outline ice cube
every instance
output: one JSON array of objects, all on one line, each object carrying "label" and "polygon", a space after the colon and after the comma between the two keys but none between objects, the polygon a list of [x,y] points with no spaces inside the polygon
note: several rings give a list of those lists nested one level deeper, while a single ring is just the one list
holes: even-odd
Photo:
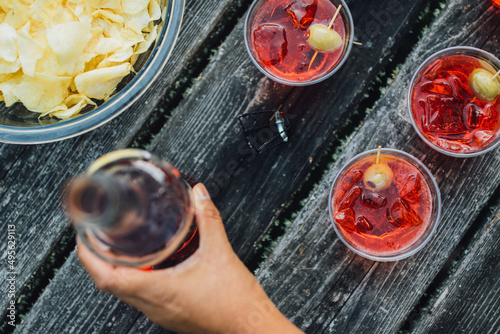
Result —
[{"label": "ice cube", "polygon": [[452,96],[453,94],[453,90],[446,80],[442,79],[437,79],[433,81],[423,84],[420,89],[424,92],[438,94],[448,96]]},{"label": "ice cube", "polygon": [[435,138],[435,142],[434,143],[445,150],[448,150],[457,152],[462,153],[466,153],[472,151],[472,147],[468,144],[465,142],[461,142],[457,140],[450,140],[442,138]]},{"label": "ice cube", "polygon": [[343,210],[347,208],[352,208],[354,205],[359,196],[361,195],[362,191],[360,187],[356,186],[352,188],[342,197],[342,198],[339,204],[339,210]]},{"label": "ice cube", "polygon": [[286,12],[290,15],[292,19],[294,24],[300,28],[307,29],[312,22],[313,22],[316,15],[318,0],[306,1],[302,1],[298,0],[300,1],[295,1],[291,3],[285,7]]},{"label": "ice cube", "polygon": [[494,132],[492,131],[483,130],[479,130],[474,133],[474,142],[476,146],[481,147],[485,146],[486,145],[488,141],[490,141],[493,136],[494,136]]},{"label": "ice cube", "polygon": [[399,196],[404,199],[411,203],[417,203],[420,198],[421,188],[421,184],[420,175],[417,173],[412,173],[406,177],[406,180],[404,184],[399,193]]},{"label": "ice cube", "polygon": [[430,95],[425,100],[424,106],[425,110],[425,119],[424,126],[427,131],[443,135],[451,135],[462,134],[468,131],[463,121],[462,112],[458,110],[455,99],[446,97],[442,97],[435,95]]},{"label": "ice cube", "polygon": [[262,24],[254,32],[254,47],[261,62],[269,66],[275,65],[282,61],[288,52],[288,45],[285,28],[278,24]]},{"label": "ice cube", "polygon": [[483,114],[483,110],[478,106],[474,103],[470,103],[465,106],[465,107],[463,111],[463,115],[464,121],[467,127],[471,129],[474,129],[480,126],[481,118]]},{"label": "ice cube", "polygon": [[343,185],[341,188],[342,192],[340,197],[341,197],[348,191],[358,182],[362,179],[364,173],[360,170],[352,170],[354,171],[349,171],[346,175],[342,177],[343,179]]},{"label": "ice cube", "polygon": [[370,192],[366,193],[363,193],[361,197],[361,201],[360,202],[363,206],[375,209],[378,209],[384,207],[387,203],[387,198],[384,196],[378,193],[374,192]]},{"label": "ice cube", "polygon": [[467,76],[461,73],[458,73],[454,74],[450,74],[447,79],[453,91],[453,97],[456,99],[460,100],[469,95],[469,93],[467,89],[469,87],[468,80]]},{"label": "ice cube", "polygon": [[426,79],[431,80],[435,80],[437,77],[439,72],[443,67],[443,62],[439,61],[436,61],[432,64],[427,67],[427,68],[423,73],[423,75]]},{"label": "ice cube", "polygon": [[482,126],[482,123],[486,123],[492,118],[492,114],[495,107],[492,103],[488,103],[482,108],[474,103],[470,103],[465,106],[463,111],[463,115],[464,121],[466,125],[469,129],[474,129]]},{"label": "ice cube", "polygon": [[446,70],[441,73],[442,77],[450,81],[460,82],[463,85],[468,85],[468,76],[464,73],[460,71],[458,71]]},{"label": "ice cube", "polygon": [[393,225],[397,227],[402,227],[417,226],[423,224],[421,219],[408,202],[404,199],[398,198],[387,212],[387,218],[389,222]]},{"label": "ice cube", "polygon": [[346,231],[354,233],[356,231],[355,220],[355,213],[353,209],[349,208],[345,209],[337,212],[334,216],[334,220],[346,230]]},{"label": "ice cube", "polygon": [[361,216],[358,217],[355,224],[357,231],[362,232],[366,232],[372,230],[373,228],[372,224],[368,221],[368,219],[361,215]]}]

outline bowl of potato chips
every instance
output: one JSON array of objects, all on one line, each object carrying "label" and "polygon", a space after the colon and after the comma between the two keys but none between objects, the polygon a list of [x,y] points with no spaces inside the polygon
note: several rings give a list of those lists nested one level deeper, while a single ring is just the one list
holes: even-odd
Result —
[{"label": "bowl of potato chips", "polygon": [[166,63],[179,33],[184,7],[184,0],[10,0],[0,2],[0,142],[22,144],[32,144],[52,142],[69,138],[89,131],[111,120],[125,110],[145,92],[157,77]]}]

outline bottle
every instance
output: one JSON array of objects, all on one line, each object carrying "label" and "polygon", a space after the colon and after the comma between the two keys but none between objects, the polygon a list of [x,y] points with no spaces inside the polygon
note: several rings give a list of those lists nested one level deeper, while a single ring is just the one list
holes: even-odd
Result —
[{"label": "bottle", "polygon": [[89,168],[87,173],[76,178],[68,184],[65,194],[65,201],[67,205],[67,212],[82,242],[95,254],[106,261],[119,265],[138,267],[144,269],[161,269],[178,264],[191,255],[198,248],[198,236],[194,217],[194,209],[191,188],[176,169],[147,151],[135,149],[125,149],[106,154],[95,161]]}]

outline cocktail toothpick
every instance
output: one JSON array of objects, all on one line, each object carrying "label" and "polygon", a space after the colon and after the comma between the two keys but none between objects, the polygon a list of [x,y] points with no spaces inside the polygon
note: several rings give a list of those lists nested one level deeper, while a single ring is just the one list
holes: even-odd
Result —
[{"label": "cocktail toothpick", "polygon": [[492,81],[493,80],[498,76],[500,75],[500,70],[492,77]]},{"label": "cocktail toothpick", "polygon": [[381,150],[381,146],[378,146],[377,156],[376,161],[376,165],[378,169],[378,167],[380,158]]},{"label": "cocktail toothpick", "polygon": [[[331,29],[342,7],[340,4],[330,23],[328,26],[328,29]],[[318,53],[318,51],[316,51],[313,56],[311,60],[309,65],[308,69],[309,71]]]}]

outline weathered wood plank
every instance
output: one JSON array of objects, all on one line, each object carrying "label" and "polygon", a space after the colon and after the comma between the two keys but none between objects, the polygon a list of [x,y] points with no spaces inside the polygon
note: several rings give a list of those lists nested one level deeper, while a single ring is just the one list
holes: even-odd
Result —
[{"label": "weathered wood plank", "polygon": [[[42,145],[25,147],[1,144],[2,165],[0,173],[0,233],[7,236],[7,224],[16,224],[18,249],[16,266],[19,272],[17,279],[17,287],[21,289],[47,257],[52,250],[57,249],[58,242],[69,226],[61,211],[59,202],[61,190],[65,181],[71,177],[85,170],[93,160],[105,153],[126,146],[149,117],[167,91],[175,90],[175,81],[179,78],[184,66],[189,66],[198,50],[207,47],[206,42],[211,39],[211,34],[217,25],[222,25],[225,19],[224,15],[231,11],[237,0],[210,1],[187,0],[183,27],[171,58],[159,77],[142,98],[127,111],[108,124],[88,134],[62,142]],[[5,259],[7,243],[1,242],[0,253]],[[8,300],[1,298],[0,307],[4,311]],[[0,273],[0,281],[5,282],[6,274],[2,269]]]},{"label": "weathered wood plank", "polygon": [[16,147],[14,147],[6,145],[0,145],[0,155],[1,159],[0,170],[0,180],[3,179],[10,169],[21,153],[25,148],[20,146]]},{"label": "weathered wood plank", "polygon": [[[397,46],[397,42],[409,28],[421,9],[423,1],[399,3],[402,7],[392,16],[388,25],[371,34],[366,29],[366,47],[357,50],[339,74],[324,84],[302,89],[293,89],[277,85],[262,77],[245,53],[242,38],[242,22],[233,32],[186,98],[181,104],[153,144],[151,148],[196,180],[208,183],[210,189],[222,211],[233,246],[243,258],[248,256],[254,243],[264,231],[275,213],[297,187],[310,168],[309,157],[317,158],[343,120],[361,98],[372,80]],[[281,102],[292,117],[294,136],[291,143],[254,159],[249,155],[235,117],[239,113],[256,108],[277,107]],[[44,305],[57,299],[58,313],[67,314],[67,300],[77,299],[82,289],[69,291],[58,289],[59,280],[75,279],[88,281],[84,291],[91,290],[95,299],[102,300],[102,296],[93,290],[93,285],[83,273],[67,276],[62,271],[53,280],[44,296],[39,301],[25,320],[24,331],[33,328],[42,328],[47,331],[64,331],[67,325],[62,315],[59,324],[44,325],[41,315],[50,311]],[[370,12],[386,11],[386,5],[378,3],[367,3],[359,0],[349,2],[357,22],[375,22]],[[104,331],[99,325],[111,321],[115,314],[111,311],[107,316],[96,315],[93,331]],[[343,78],[357,76],[358,82],[347,86]],[[127,328],[125,323],[123,327],[115,327],[112,331],[123,332]],[[83,320],[72,314],[73,321],[79,324]],[[235,166],[244,171],[236,174]],[[262,198],[270,200],[262,204]],[[73,256],[69,261],[76,261]]]},{"label": "weathered wood plank", "polygon": [[[259,271],[258,278],[282,311],[307,333],[396,333],[416,302],[439,270],[488,199],[500,184],[500,155],[498,150],[487,155],[472,159],[453,159],[433,151],[420,140],[409,123],[405,98],[411,75],[421,61],[434,52],[447,46],[463,44],[481,46],[490,51],[498,53],[498,20],[494,11],[485,3],[472,6],[466,0],[450,1],[404,65],[393,85],[375,107],[374,111],[337,160],[316,190],[312,193],[308,202],[275,250]],[[349,251],[340,242],[333,231],[328,212],[328,196],[330,185],[341,166],[351,157],[378,145],[402,149],[421,159],[433,172],[440,186],[443,199],[443,216],[437,233],[428,246],[411,258],[393,263],[379,263],[363,259],[358,256],[350,263],[346,263]]]},{"label": "weathered wood plank", "polygon": [[411,333],[500,333],[500,280],[498,276],[500,269],[499,252],[500,254],[500,208],[497,204],[496,210],[492,210],[492,214],[481,230],[479,235],[468,249],[465,257],[460,263],[452,276],[444,284],[439,295],[435,296],[434,302],[428,310],[412,329]]}]

